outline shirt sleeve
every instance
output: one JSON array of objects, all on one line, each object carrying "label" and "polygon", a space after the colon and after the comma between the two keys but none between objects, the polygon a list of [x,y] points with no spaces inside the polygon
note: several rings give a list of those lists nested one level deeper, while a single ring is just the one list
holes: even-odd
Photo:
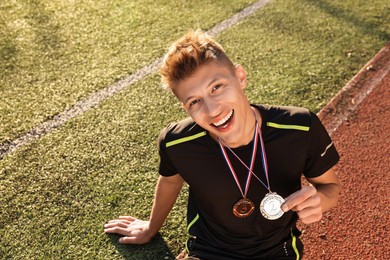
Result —
[{"label": "shirt sleeve", "polygon": [[162,130],[158,139],[158,149],[160,158],[159,167],[159,174],[162,176],[167,177],[175,175],[179,172],[178,171],[175,166],[171,159],[169,157],[166,146],[166,134],[168,130],[168,128],[166,128]]},{"label": "shirt sleeve", "polygon": [[320,176],[324,173],[330,169],[338,162],[340,158],[335,146],[325,128],[317,116],[317,115],[311,112],[311,124],[309,132],[309,135],[305,168],[303,173],[306,177],[313,178]]}]

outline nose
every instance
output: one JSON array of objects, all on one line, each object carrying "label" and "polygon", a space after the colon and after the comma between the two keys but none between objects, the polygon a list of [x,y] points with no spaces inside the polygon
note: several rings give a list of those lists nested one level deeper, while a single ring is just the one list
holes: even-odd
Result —
[{"label": "nose", "polygon": [[211,117],[216,117],[221,113],[220,104],[221,103],[217,102],[213,99],[209,99],[205,101],[205,106],[207,111],[205,112]]}]

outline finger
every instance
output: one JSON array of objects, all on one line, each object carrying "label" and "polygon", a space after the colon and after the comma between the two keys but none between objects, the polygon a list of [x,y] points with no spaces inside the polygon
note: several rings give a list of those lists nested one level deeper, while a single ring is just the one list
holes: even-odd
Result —
[{"label": "finger", "polygon": [[129,224],[137,220],[137,219],[130,216],[119,216],[119,218],[118,219],[114,219],[107,222],[108,223],[120,222],[124,222]]},{"label": "finger", "polygon": [[316,216],[318,217],[322,215],[322,212],[320,207],[309,207],[311,208],[306,208],[300,211],[297,211],[297,213],[300,219],[305,219],[310,217],[311,216]]},{"label": "finger", "polygon": [[322,211],[310,208],[309,208],[306,209],[298,212],[297,213],[302,223],[307,224],[309,224],[320,221],[322,218]]},{"label": "finger", "polygon": [[126,229],[120,227],[114,226],[116,227],[106,228],[105,227],[104,232],[107,233],[111,233],[118,234],[126,236],[130,236],[131,235],[131,231],[129,231]]},{"label": "finger", "polygon": [[307,208],[319,208],[321,204],[321,198],[316,193],[315,195],[308,198],[301,203],[291,208],[292,211],[294,211],[298,212],[303,210]]},{"label": "finger", "polygon": [[126,220],[118,219],[114,219],[116,220],[111,220],[106,223],[112,224],[115,223],[120,223],[131,224],[132,222]]},{"label": "finger", "polygon": [[281,207],[284,212],[286,212],[288,211],[309,198],[310,197],[316,194],[316,189],[312,186],[308,186],[292,194],[286,198],[285,197],[285,202],[283,203]]},{"label": "finger", "polygon": [[120,227],[123,228],[127,228],[129,225],[127,223],[119,222],[110,222],[106,224],[105,223],[104,228]]},{"label": "finger", "polygon": [[132,222],[138,219],[135,218],[130,216],[119,216],[119,219],[124,220],[126,220]]}]

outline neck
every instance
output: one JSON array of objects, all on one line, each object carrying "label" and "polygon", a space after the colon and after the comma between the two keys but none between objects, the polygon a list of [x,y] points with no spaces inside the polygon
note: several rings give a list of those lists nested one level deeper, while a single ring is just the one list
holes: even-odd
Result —
[{"label": "neck", "polygon": [[260,128],[261,130],[262,122],[262,118],[259,110],[255,107],[250,106],[252,107],[251,108],[253,112],[255,117],[255,121],[257,121],[258,125]]},{"label": "neck", "polygon": [[[255,108],[251,107],[252,114],[249,111],[250,115],[248,115],[248,129],[245,140],[244,139],[241,145],[246,145],[253,141],[254,139],[256,126],[259,124],[259,116]],[[236,147],[231,147],[234,148]],[[260,120],[261,122],[261,119]]]}]

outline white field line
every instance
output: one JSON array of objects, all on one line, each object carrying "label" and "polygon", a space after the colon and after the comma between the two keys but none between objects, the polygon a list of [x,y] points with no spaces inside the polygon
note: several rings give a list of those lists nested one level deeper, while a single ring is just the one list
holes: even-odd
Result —
[{"label": "white field line", "polygon": [[[119,81],[112,85],[98,91],[94,93],[85,99],[78,102],[72,107],[60,113],[50,120],[42,123],[31,130],[27,133],[13,141],[0,144],[0,159],[19,148],[30,143],[36,139],[45,135],[64,124],[69,120],[82,114],[96,106],[104,100],[112,96],[134,84],[149,75],[156,72],[162,61],[163,57],[157,59],[150,64],[140,69],[126,78]],[[206,32],[212,36],[215,36],[223,31],[228,29],[245,18],[251,15],[271,1],[272,0],[260,0],[244,9],[227,19],[216,25]]]},{"label": "white field line", "polygon": [[[326,106],[322,108],[318,115],[320,119],[327,116],[328,111],[333,111],[331,114],[330,120],[325,120],[324,125],[331,137],[335,131],[336,132],[340,125],[344,123],[356,110],[363,101],[375,88],[381,84],[385,76],[390,73],[390,59],[385,64],[381,64],[381,68],[376,67],[376,62],[378,58],[385,54],[385,52],[390,52],[390,43],[389,43],[379,51],[349,82],[328,102]],[[354,87],[358,84],[361,76],[371,69],[377,70],[374,75],[369,77],[369,81],[364,82],[363,87],[354,94]]]}]

